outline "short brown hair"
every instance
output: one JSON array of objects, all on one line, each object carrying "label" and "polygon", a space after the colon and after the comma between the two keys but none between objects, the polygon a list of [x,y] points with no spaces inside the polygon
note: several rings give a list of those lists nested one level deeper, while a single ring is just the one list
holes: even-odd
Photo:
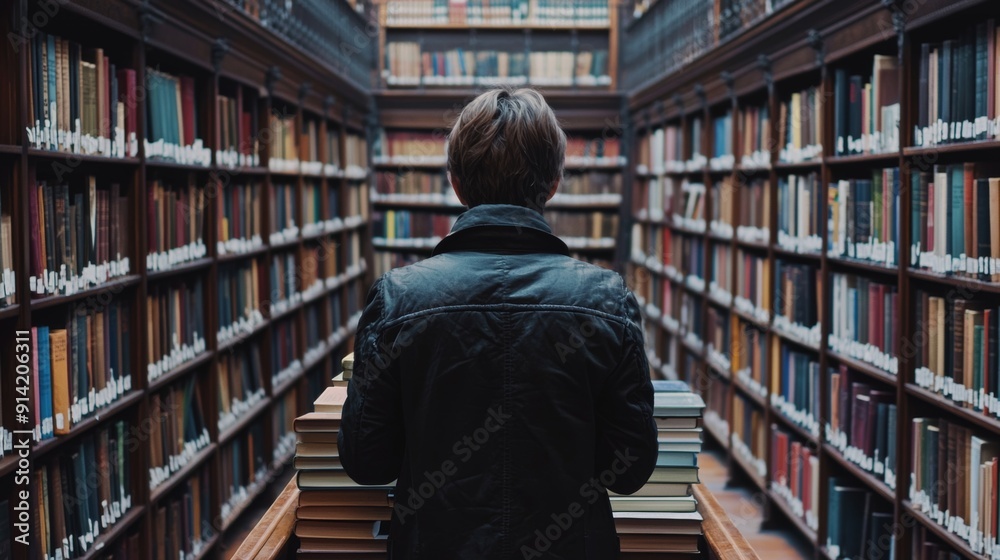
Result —
[{"label": "short brown hair", "polygon": [[465,107],[453,126],[448,138],[447,169],[457,181],[461,196],[469,207],[485,204],[508,204],[525,206],[541,210],[552,188],[562,175],[565,157],[566,137],[542,94],[532,89],[499,88],[482,93]]}]

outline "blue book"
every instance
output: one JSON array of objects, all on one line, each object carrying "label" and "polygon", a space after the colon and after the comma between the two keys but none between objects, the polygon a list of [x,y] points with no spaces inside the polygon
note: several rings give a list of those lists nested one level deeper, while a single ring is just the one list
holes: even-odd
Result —
[{"label": "blue book", "polygon": [[52,384],[50,354],[49,330],[47,326],[36,327],[37,350],[39,375],[40,408],[39,412],[41,423],[41,439],[49,439],[54,437],[53,424]]}]

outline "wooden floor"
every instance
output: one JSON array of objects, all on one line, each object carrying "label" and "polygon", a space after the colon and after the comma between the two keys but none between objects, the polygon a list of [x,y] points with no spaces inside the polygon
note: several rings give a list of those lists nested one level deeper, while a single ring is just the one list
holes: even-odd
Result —
[{"label": "wooden floor", "polygon": [[703,486],[710,490],[727,513],[735,526],[741,532],[761,559],[800,560],[812,558],[811,547],[796,531],[789,521],[778,517],[764,524],[764,496],[749,483],[742,483],[736,479],[730,481],[721,451],[712,448],[709,444],[699,456],[699,475]]},{"label": "wooden floor", "polygon": [[[729,482],[723,455],[708,442],[707,450],[699,455],[699,474],[703,485],[711,491],[729,515],[733,523],[743,534],[762,559],[803,560],[812,556],[809,552],[810,546],[802,540],[788,522],[779,518],[772,520],[766,527],[762,527],[764,513],[762,496],[751,491],[749,483],[741,484],[738,479]],[[230,559],[255,523],[261,517],[294,472],[288,467],[281,477],[273,483],[274,495],[266,491],[242,517],[230,533],[227,540],[218,548],[221,559]]]}]

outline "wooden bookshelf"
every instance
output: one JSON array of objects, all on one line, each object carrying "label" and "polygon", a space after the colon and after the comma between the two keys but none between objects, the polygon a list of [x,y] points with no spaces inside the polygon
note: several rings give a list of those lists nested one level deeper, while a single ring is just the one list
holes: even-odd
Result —
[{"label": "wooden bookshelf", "polygon": [[[668,217],[652,217],[646,201],[629,200],[631,232],[644,238],[630,253],[627,278],[637,291],[661,289],[661,281],[671,284],[673,296],[690,290],[684,279],[692,270],[669,274],[646,240],[651,228],[666,228],[676,236],[700,238],[707,254],[713,245],[730,246],[734,265],[739,250],[764,256],[772,272],[767,290],[775,294],[774,265],[778,260],[816,265],[821,277],[819,346],[812,349],[776,327],[773,312],[765,322],[733,304],[726,306],[716,298],[703,297],[702,314],[711,306],[727,317],[736,316],[766,333],[769,363],[775,359],[770,349],[775,340],[811,355],[819,364],[820,435],[818,439],[783,415],[769,398],[758,399],[741,381],[720,382],[717,365],[708,363],[684,337],[692,331],[682,323],[679,330],[668,328],[665,318],[646,307],[647,346],[651,340],[660,366],[656,373],[672,370],[706,392],[721,390],[727,403],[738,396],[762,412],[767,448],[761,457],[767,464],[768,476],[756,477],[746,459],[735,454],[730,441],[720,441],[729,453],[731,474],[746,471],[773,507],[813,544],[815,558],[836,558],[827,545],[827,480],[839,475],[886,503],[902,533],[894,542],[896,558],[917,557],[916,533],[932,535],[963,558],[986,558],[960,537],[940,525],[910,501],[912,418],[943,417],[988,438],[1000,438],[1000,428],[994,415],[958,406],[950,399],[915,384],[915,352],[898,351],[898,374],[832,348],[832,275],[847,274],[891,286],[898,295],[896,307],[887,311],[898,324],[895,342],[914,341],[916,290],[961,291],[968,300],[996,304],[997,284],[910,267],[912,194],[909,187],[916,160],[950,163],[988,161],[996,140],[914,147],[920,44],[949,38],[943,29],[1000,15],[990,3],[973,1],[957,3],[929,0],[912,9],[895,2],[786,2],[776,14],[691,58],[674,72],[625,81],[635,86],[628,94],[635,150],[651,132],[675,124],[688,136],[695,117],[700,118],[704,154],[713,146],[711,116],[732,107],[736,114],[764,102],[772,115],[768,164],[752,170],[740,164],[740,120],[733,119],[735,165],[730,177],[741,189],[757,176],[769,181],[772,226],[764,242],[692,231]],[[802,254],[778,245],[776,228],[778,179],[815,172],[821,188],[842,179],[868,176],[882,168],[899,168],[898,244],[895,265],[827,254],[828,234],[825,219],[820,219],[821,250]],[[897,414],[895,488],[842,453],[824,434],[824,426],[831,417],[827,369],[847,365],[854,379],[894,394]],[[875,54],[893,56],[898,64],[901,111],[898,148],[881,153],[835,155],[834,71],[845,68],[851,73],[870,63]],[[770,426],[776,424],[819,456],[819,530],[812,529],[774,489]],[[812,161],[780,162],[776,118],[782,98],[812,84],[830,96],[822,108],[823,152]],[[671,178],[698,177],[689,173],[635,167],[641,155],[633,150],[631,197],[642,197],[645,186]],[[651,24],[630,22],[622,42],[639,41]],[[702,172],[700,179],[707,187],[727,173]],[[712,275],[712,260],[706,257],[700,274],[707,284]],[[763,384],[770,389],[777,370],[768,363]],[[707,188],[705,217],[719,203]],[[713,439],[730,434],[714,427],[707,431]],[[825,218],[830,205],[823,195],[819,215]],[[653,2],[645,18],[660,6]],[[683,158],[691,157],[691,148],[686,146]],[[636,68],[622,68],[626,76]]]},{"label": "wooden bookshelf", "polygon": [[[271,418],[284,413],[285,395],[295,394],[293,416],[302,412],[353,343],[353,333],[373,274],[367,185],[371,170],[367,162],[347,168],[350,139],[367,154],[370,96],[366,79],[360,86],[357,73],[266,29],[252,16],[229,4],[115,1],[61,3],[54,15],[35,3],[18,0],[3,7],[3,27],[45,15],[44,33],[68,39],[86,48],[102,48],[111,61],[135,70],[140,86],[152,69],[194,76],[198,136],[212,156],[206,165],[153,158],[146,153],[147,96],[136,95],[138,148],[135,156],[114,157],[45,150],[32,145],[24,131],[29,124],[29,51],[7,42],[0,50],[7,73],[0,92],[4,105],[0,159],[4,206],[11,205],[14,231],[29,231],[28,193],[34,182],[62,168],[70,180],[86,174],[118,180],[129,207],[130,273],[73,293],[31,297],[31,235],[15,235],[16,304],[0,308],[0,328],[10,333],[64,316],[76,305],[100,305],[103,300],[129,303],[131,389],[73,425],[70,433],[33,443],[31,464],[41,466],[119,418],[146,443],[149,436],[137,430],[157,424],[151,419],[153,394],[195,379],[210,441],[165,480],[150,490],[150,445],[128,445],[132,507],[98,535],[82,558],[97,558],[137,535],[141,554],[152,557],[158,530],[153,518],[157,505],[199,471],[210,476],[210,510],[201,513],[213,532],[195,555],[213,558],[231,525],[263,491],[263,482],[284,469],[290,457],[274,447],[284,433],[275,433]],[[321,219],[332,220],[306,235],[301,232],[278,243],[269,242],[268,199],[263,199],[262,243],[239,251],[219,251],[219,218],[226,189],[253,181],[264,198],[276,182],[293,185],[296,200],[294,220],[304,225],[302,201],[306,187],[317,189]],[[202,185],[213,194],[206,196],[203,227],[205,254],[155,271],[146,267],[148,240],[147,183],[157,178]],[[191,284],[198,279],[205,298],[197,303],[204,320],[204,350],[177,362],[153,381],[147,381],[147,335],[153,319],[146,314],[146,295],[157,289]],[[260,308],[265,317],[249,330],[219,343],[219,268],[253,262],[260,266]],[[253,344],[259,348],[264,397],[246,408],[223,430],[217,428],[220,413],[217,369],[228,354]],[[263,426],[256,452],[266,466],[258,485],[222,520],[223,454],[236,438],[245,437],[250,426]],[[301,302],[272,317],[267,312],[270,287],[267,273],[273,255],[294,253],[298,267],[316,264],[322,284]],[[273,137],[268,133],[268,116],[276,110],[290,116],[301,134],[307,121],[317,128],[318,156],[292,168],[270,169]],[[271,382],[272,333],[279,321],[294,323],[304,341],[310,307],[320,343],[309,349],[296,339],[295,352],[303,367],[277,385]],[[222,151],[223,118],[216,96],[226,96],[248,115],[249,131],[242,122],[236,126],[253,142],[244,161]],[[2,426],[16,427],[13,407],[15,355],[2,353]],[[0,485],[13,488],[16,458],[8,453],[0,463]],[[327,278],[321,263],[307,262],[317,256],[335,261],[335,275]],[[336,7],[364,26],[364,17],[345,1]],[[294,137],[300,154],[307,154],[308,138]],[[27,551],[15,545],[13,558],[29,558]],[[358,56],[356,63],[374,63],[374,56]]]}]

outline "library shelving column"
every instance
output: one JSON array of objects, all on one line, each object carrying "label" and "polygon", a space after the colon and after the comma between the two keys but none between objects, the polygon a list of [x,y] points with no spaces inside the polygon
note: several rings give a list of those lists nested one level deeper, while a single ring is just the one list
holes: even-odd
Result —
[{"label": "library shelving column", "polygon": [[565,176],[558,195],[547,205],[546,218],[576,256],[610,267],[615,266],[624,161],[620,145],[620,130],[608,123],[619,123],[620,98],[614,91],[617,43],[617,4],[605,0],[568,4],[542,1],[513,6],[485,8],[471,1],[436,6],[390,1],[380,6],[382,91],[375,93],[383,128],[373,156],[377,174],[373,191],[375,274],[427,257],[437,242],[449,232],[457,214],[463,210],[448,184],[445,171],[445,139],[453,117],[477,92],[497,83],[541,88],[570,135]]},{"label": "library shelving column", "polygon": [[[95,558],[110,555],[201,558],[211,555],[231,525],[290,458],[291,420],[327,381],[327,373],[349,347],[370,276],[368,272],[367,149],[364,122],[348,106],[368,107],[365,91],[341,92],[339,108],[331,100],[336,76],[307,63],[277,37],[264,38],[220,20],[218,30],[231,41],[175,41],[191,32],[171,6],[152,7],[158,25],[133,30],[134,6],[106,16],[70,3],[24,44],[2,46],[5,67],[17,69],[3,85],[7,128],[0,131],[0,171],[13,188],[0,189],[0,325],[8,332],[26,332],[31,392],[27,427],[14,407],[16,356],[3,352],[0,481],[5,488],[20,484],[10,429],[34,431],[29,489],[33,546],[42,557]],[[12,546],[16,503],[5,499],[0,505],[0,546]],[[250,47],[261,64],[283,64],[290,77],[247,62]],[[3,21],[6,25],[34,9],[20,2]],[[296,88],[290,80],[308,77],[318,86]],[[33,232],[14,239],[11,231]]]},{"label": "library shelving column", "polygon": [[[704,83],[677,97],[690,107],[665,110],[656,103],[637,112],[636,177],[632,213],[632,277],[644,302],[653,362],[663,375],[707,376],[705,428],[729,452],[731,473],[748,479],[823,558],[886,557],[891,543],[897,557],[937,558],[940,553],[973,559],[993,557],[997,550],[996,445],[1000,437],[996,401],[997,230],[994,224],[1000,181],[988,157],[997,146],[996,5],[972,1],[956,10],[931,0],[913,11],[896,6],[842,6],[816,17],[816,29],[801,33],[774,53],[765,50],[793,24],[781,17],[762,23],[756,44],[763,52],[732,53],[668,79],[676,88]],[[692,158],[693,115],[701,118],[707,154],[707,262],[700,264],[690,230],[702,220],[686,165]],[[690,277],[707,265],[704,362],[691,361],[690,318]],[[736,157],[727,195],[725,155],[727,145]],[[691,109],[691,102],[707,97],[706,109]]]}]

